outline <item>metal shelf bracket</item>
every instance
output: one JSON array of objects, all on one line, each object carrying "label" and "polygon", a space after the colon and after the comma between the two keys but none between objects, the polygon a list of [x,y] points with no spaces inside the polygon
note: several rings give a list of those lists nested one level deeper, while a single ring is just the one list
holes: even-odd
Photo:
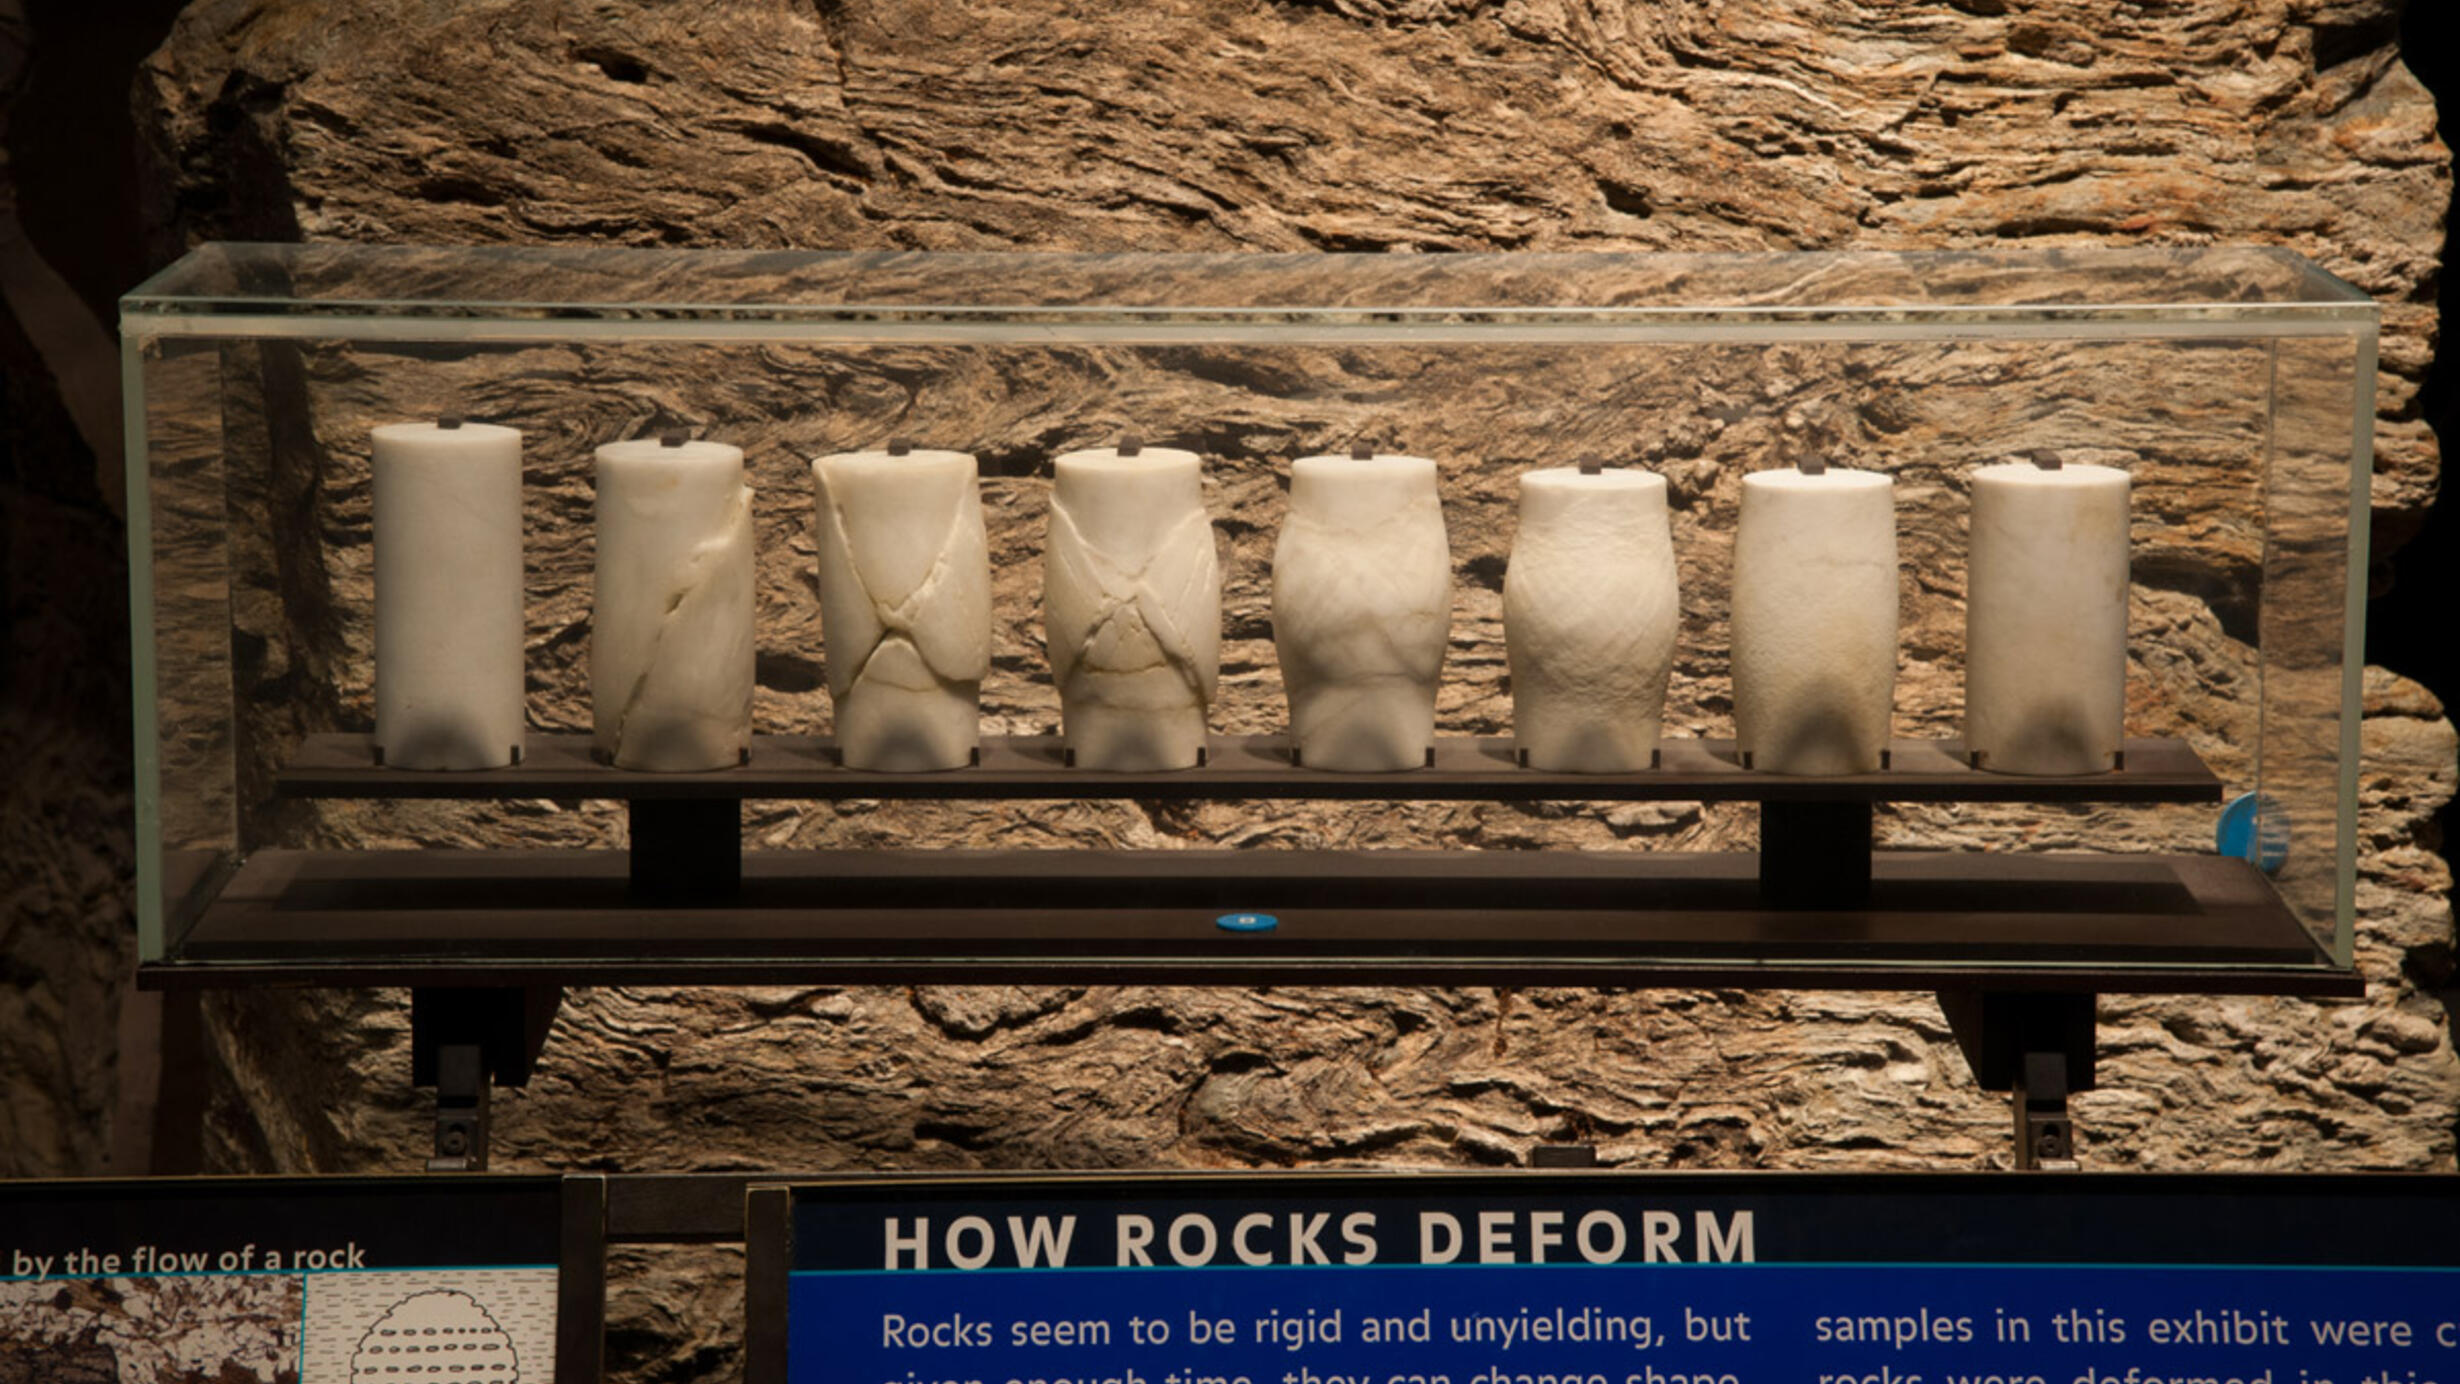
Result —
[{"label": "metal shelf bracket", "polygon": [[2078,1166],[2074,1123],[2067,1104],[2070,1094],[2095,1088],[2096,995],[2080,992],[1942,990],[1937,997],[1979,1086],[1986,1090],[2011,1092],[2015,1168],[2019,1170],[2075,1170]]},{"label": "metal shelf bracket", "polygon": [[429,1172],[485,1172],[488,1166],[492,1086],[526,1086],[562,997],[561,986],[520,987],[418,987],[411,992],[412,1085],[436,1089],[433,1151],[425,1166]]}]

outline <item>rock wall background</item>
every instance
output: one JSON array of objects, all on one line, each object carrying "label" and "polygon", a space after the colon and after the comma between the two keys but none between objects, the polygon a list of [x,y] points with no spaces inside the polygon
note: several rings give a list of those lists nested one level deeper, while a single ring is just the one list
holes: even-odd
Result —
[{"label": "rock wall background", "polygon": [[[2387,537],[2416,524],[2438,473],[2415,393],[2435,344],[2431,288],[2450,176],[2428,99],[2396,58],[2391,4],[1850,4],[1248,3],[1176,0],[1117,13],[1029,4],[504,4],[412,11],[367,0],[194,4],[147,66],[138,91],[159,257],[202,238],[910,247],[1450,250],[1899,248],[2023,243],[2277,243],[2301,250],[2386,304],[2375,505]],[[2004,1158],[2004,1100],[1975,1091],[1930,1000],[1897,994],[919,988],[575,992],[533,1085],[497,1101],[498,1163],[511,1167],[1046,1167],[1517,1163],[1532,1144],[1575,1138],[1632,1167],[1974,1167]],[[2077,1102],[2093,1167],[2451,1167],[2460,1072],[2436,989],[2449,981],[2453,929],[2430,817],[2453,792],[2452,726],[2417,685],[2380,673],[2367,683],[2359,1002],[2105,1001],[2103,1089]],[[309,1171],[405,1169],[424,1155],[424,1103],[406,1088],[406,997],[388,993],[224,995],[208,1003],[213,1167]],[[1067,803],[973,815],[925,805],[755,819],[756,844],[929,840],[1698,845],[1749,830],[1722,810],[1327,806],[1281,815]],[[357,450],[367,417],[402,403],[335,351],[300,355],[316,428],[266,474],[326,546],[279,555],[335,593],[329,603],[241,602],[242,625],[267,638],[246,728],[258,741],[363,715],[363,633],[349,612]],[[1815,438],[1937,487],[1965,457],[1898,451],[1835,362],[1805,361],[1771,397],[1767,359],[1707,373],[1731,420],[1662,379],[1629,384],[1665,421],[1625,451],[1692,489],[1698,598],[1681,726],[1716,726],[1714,542],[1740,470]],[[790,463],[797,449],[871,440],[896,398],[788,360],[758,412],[766,465],[763,720],[820,723]],[[1274,700],[1259,580],[1279,506],[1272,465],[1362,422],[1358,410],[1293,410],[1206,440],[1234,578],[1225,728],[1265,728]],[[2181,536],[2184,561],[2139,583],[2136,625],[2199,657],[2138,672],[2140,728],[2184,727],[2217,753],[2239,742],[2225,532]],[[1459,732],[1503,723],[1494,614],[1511,474],[1537,445],[1492,436],[1447,476],[1461,595],[1443,726]],[[697,1378],[731,1360],[735,1287],[722,1251],[657,1252],[618,1262],[615,1348],[625,1378]],[[508,829],[539,839],[603,839],[615,814],[539,809],[505,819],[327,812],[268,830],[398,845]],[[1004,563],[995,712],[1022,729],[1049,722],[1028,564]],[[2151,512],[2157,528],[2230,507],[2242,453],[2168,436],[2117,441],[2205,504]],[[700,403],[631,375],[594,400],[541,403],[605,430]],[[542,721],[568,717],[579,642],[569,614],[533,628]],[[1023,464],[992,487],[1005,553],[1034,551],[1044,481]],[[1898,702],[1910,729],[1953,711],[1954,663],[1914,658]],[[2036,388],[2120,389],[2127,361],[2020,360]],[[2226,402],[2226,360],[2137,387]],[[2089,841],[2193,829],[2114,816],[2057,825]],[[1955,589],[1915,585],[1907,628],[1954,624]],[[1896,816],[1897,840],[1939,840],[2004,822]],[[544,534],[574,533],[570,488],[547,488]],[[1914,412],[1913,437],[1964,433],[1972,418]],[[2004,399],[1983,375],[1922,405]],[[1049,421],[1012,430],[1017,457],[1061,440]],[[465,387],[521,390],[522,371],[473,371]],[[1950,529],[1908,537],[1907,556],[1956,544]],[[591,437],[554,433],[568,467]],[[1065,427],[1110,426],[1091,405]]]}]

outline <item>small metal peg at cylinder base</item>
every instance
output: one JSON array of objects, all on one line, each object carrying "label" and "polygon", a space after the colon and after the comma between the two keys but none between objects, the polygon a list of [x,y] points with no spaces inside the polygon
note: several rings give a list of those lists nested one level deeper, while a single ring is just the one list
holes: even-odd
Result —
[{"label": "small metal peg at cylinder base", "polygon": [[1354,441],[1350,448],[1348,455],[1352,460],[1370,460],[1375,456],[1375,450],[1373,444],[1366,441]]},{"label": "small metal peg at cylinder base", "polygon": [[1602,474],[1604,468],[1602,461],[1594,457],[1584,458],[1578,462],[1578,473],[1585,476],[1594,476]]},{"label": "small metal peg at cylinder base", "polygon": [[1822,476],[1828,468],[1825,458],[1818,456],[1809,456],[1800,460],[1797,464],[1801,473],[1808,476]]},{"label": "small metal peg at cylinder base", "polygon": [[450,413],[439,416],[436,423],[437,428],[441,430],[457,430],[464,426],[465,418],[459,414]]},{"label": "small metal peg at cylinder base", "polygon": [[1122,435],[1115,448],[1116,455],[1125,458],[1138,456],[1144,448],[1144,442],[1139,433],[1129,432]]},{"label": "small metal peg at cylinder base", "polygon": [[681,448],[689,439],[688,431],[680,428],[666,429],[659,436],[660,446],[667,448]]},{"label": "small metal peg at cylinder base", "polygon": [[914,443],[911,438],[900,436],[891,438],[886,445],[887,455],[894,457],[902,457],[910,455],[914,449]]}]

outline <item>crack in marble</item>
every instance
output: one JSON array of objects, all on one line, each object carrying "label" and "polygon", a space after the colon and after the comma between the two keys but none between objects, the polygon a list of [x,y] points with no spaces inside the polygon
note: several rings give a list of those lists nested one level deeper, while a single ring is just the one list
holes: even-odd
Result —
[{"label": "crack in marble", "polygon": [[[960,666],[945,668],[926,645],[926,624],[945,587],[957,579],[957,551],[968,534],[964,494],[960,493],[951,510],[930,569],[902,599],[888,603],[872,590],[852,556],[856,549],[847,531],[842,502],[828,494],[824,508],[833,531],[838,551],[846,555],[844,570],[879,629],[856,658],[839,694],[865,682],[892,642],[912,654],[914,661],[942,689],[956,689],[981,680],[989,671],[988,635],[969,641]],[[927,690],[885,675],[883,680],[896,687]]]},{"label": "crack in marble", "polygon": [[705,590],[736,551],[752,544],[751,505],[752,493],[748,485],[739,487],[716,531],[691,549],[674,573],[675,581],[657,625],[642,655],[640,670],[628,689],[616,716],[611,745],[612,754],[619,763],[625,758],[626,736],[634,716],[666,661],[663,654],[670,633],[678,627],[678,615],[693,596]]},{"label": "crack in marble", "polygon": [[[1054,531],[1047,551],[1064,572],[1080,564],[1086,569],[1077,584],[1095,594],[1095,610],[1072,631],[1051,631],[1054,677],[1066,684],[1078,674],[1120,676],[1169,669],[1186,685],[1197,708],[1209,710],[1217,676],[1150,577],[1157,565],[1183,561],[1196,544],[1210,555],[1210,516],[1198,509],[1188,512],[1157,540],[1143,562],[1131,566],[1087,538],[1064,503],[1055,499],[1050,510]],[[1199,579],[1205,563],[1188,563],[1188,588],[1202,594],[1209,584]],[[1131,664],[1109,657],[1149,646],[1153,657]],[[1205,601],[1208,611],[1217,608],[1217,602]]]}]

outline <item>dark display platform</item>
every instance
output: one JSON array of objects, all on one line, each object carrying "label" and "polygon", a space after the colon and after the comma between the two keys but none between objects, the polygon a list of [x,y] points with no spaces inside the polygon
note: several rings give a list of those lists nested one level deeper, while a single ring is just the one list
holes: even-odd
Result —
[{"label": "dark display platform", "polygon": [[2126,740],[2122,767],[2109,773],[2080,776],[2017,775],[1974,770],[1957,740],[1896,740],[1880,773],[1807,777],[1758,772],[1741,766],[1731,740],[1666,738],[1655,769],[1633,773],[1581,774],[1523,768],[1507,737],[1439,737],[1428,767],[1396,773],[1331,772],[1295,766],[1286,736],[1214,736],[1204,765],[1184,770],[1130,774],[1075,769],[1056,736],[985,736],[978,766],[923,774],[847,770],[827,737],[755,735],[746,764],[704,773],[657,773],[617,769],[594,760],[588,735],[532,732],[518,765],[493,771],[435,772],[387,768],[376,761],[372,737],[354,734],[311,735],[276,779],[278,790],[296,797],[496,799],[839,798],[988,799],[1130,798],[1153,800],[1634,800],[1812,802],[2218,802],[2222,785],[2188,745],[2175,739]]},{"label": "dark display platform", "polygon": [[[147,969],[151,984],[1053,983],[1706,985],[1926,989],[1972,985],[2134,992],[2351,993],[2357,982],[2334,968],[2249,864],[2216,857],[1879,854],[1868,907],[1848,910],[1770,909],[1758,901],[1758,857],[1745,853],[1167,851],[1138,853],[890,851],[750,853],[739,894],[724,903],[649,904],[632,897],[624,855],[612,852],[267,852],[250,859],[181,943],[182,963]],[[1270,932],[1226,931],[1216,919],[1235,913],[1273,913]]]},{"label": "dark display platform", "polygon": [[[148,985],[554,985],[612,983],[838,983],[1557,984],[2345,994],[2356,990],[2251,865],[2219,856],[1870,851],[1870,805],[1890,801],[2214,802],[2222,786],[2183,741],[2130,740],[2120,770],[2083,777],[2010,776],[1971,769],[1956,741],[1896,741],[1883,772],[1807,779],[1743,769],[1728,741],[1667,739],[1656,769],[1596,776],[1519,767],[1508,738],[1443,738],[1425,769],[1393,774],[1326,773],[1295,766],[1282,737],[1218,737],[1199,769],[1126,775],[1073,769],[1056,737],[991,737],[976,768],[915,775],[846,770],[824,738],[760,736],[744,767],[682,775],[620,771],[593,760],[586,735],[533,734],[517,767],[465,774],[385,769],[364,735],[312,736],[277,781],[292,796],[629,799],[635,851],[260,851],[203,898],[171,961],[143,968]],[[742,851],[738,804],[746,798],[1004,798],[1761,801],[1764,854],[1660,851],[908,850]],[[1269,914],[1269,931],[1223,925]]]}]

